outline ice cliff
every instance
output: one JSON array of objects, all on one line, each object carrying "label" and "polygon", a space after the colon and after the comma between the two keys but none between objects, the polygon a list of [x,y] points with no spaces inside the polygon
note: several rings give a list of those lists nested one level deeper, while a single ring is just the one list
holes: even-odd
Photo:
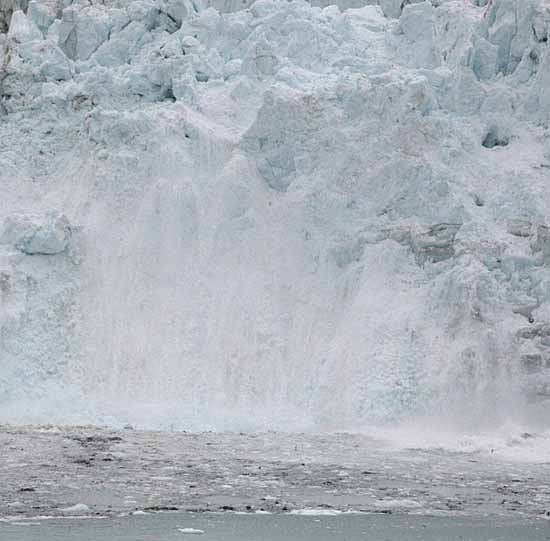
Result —
[{"label": "ice cliff", "polygon": [[341,0],[337,1],[229,0],[0,0],[0,421],[98,423],[201,429],[346,429],[423,415],[439,415],[459,423],[499,423],[511,418],[546,423],[550,381],[550,233],[550,2],[546,0]]}]

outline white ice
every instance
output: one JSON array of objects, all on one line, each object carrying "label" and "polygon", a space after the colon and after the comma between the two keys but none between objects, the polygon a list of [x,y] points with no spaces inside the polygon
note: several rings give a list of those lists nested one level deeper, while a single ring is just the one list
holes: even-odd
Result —
[{"label": "white ice", "polygon": [[442,425],[481,431],[511,421],[519,425],[547,425],[550,349],[550,91],[549,6],[546,0],[521,0],[404,2],[343,0],[334,5],[278,0],[245,1],[137,0],[73,1],[33,0],[23,13],[10,1],[0,9],[0,267],[0,422],[88,423],[170,429],[263,430],[346,430],[416,418],[439,419]]}]

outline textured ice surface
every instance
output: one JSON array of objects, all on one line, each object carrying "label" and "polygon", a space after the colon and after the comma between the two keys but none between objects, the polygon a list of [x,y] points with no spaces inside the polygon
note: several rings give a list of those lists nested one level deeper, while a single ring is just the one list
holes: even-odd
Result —
[{"label": "textured ice surface", "polygon": [[342,2],[332,5],[276,0],[205,2],[187,0],[31,1],[10,1],[0,14],[0,89],[0,222],[3,228],[0,249],[0,419],[12,422],[88,422],[168,428],[258,429],[351,428],[408,417],[444,416],[455,423],[545,422],[545,399],[550,396],[550,378],[544,374],[550,360],[550,95],[549,2],[542,0],[395,2]]}]

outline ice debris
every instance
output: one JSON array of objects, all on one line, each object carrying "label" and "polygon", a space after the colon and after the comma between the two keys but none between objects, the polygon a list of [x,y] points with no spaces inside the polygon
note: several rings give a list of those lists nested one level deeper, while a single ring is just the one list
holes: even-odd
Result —
[{"label": "ice debris", "polygon": [[64,514],[73,515],[84,515],[90,513],[90,509],[86,504],[80,503],[75,504],[75,505],[60,509]]},{"label": "ice debris", "polygon": [[0,236],[0,243],[12,245],[20,251],[28,255],[54,255],[65,251],[68,247],[71,235],[71,230],[68,220],[65,215],[56,211],[50,211],[44,215],[30,214],[12,214],[5,219],[3,230]]}]

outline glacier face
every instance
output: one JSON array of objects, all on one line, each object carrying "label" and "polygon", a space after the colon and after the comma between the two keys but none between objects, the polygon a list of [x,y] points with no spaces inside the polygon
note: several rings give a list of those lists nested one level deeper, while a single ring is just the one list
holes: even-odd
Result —
[{"label": "glacier face", "polygon": [[515,420],[545,423],[546,367],[550,362],[550,6],[546,0],[356,1],[327,2],[150,0],[9,0],[0,8],[0,177],[0,421],[125,424],[196,429],[357,429],[367,425],[430,415],[471,426]]}]

